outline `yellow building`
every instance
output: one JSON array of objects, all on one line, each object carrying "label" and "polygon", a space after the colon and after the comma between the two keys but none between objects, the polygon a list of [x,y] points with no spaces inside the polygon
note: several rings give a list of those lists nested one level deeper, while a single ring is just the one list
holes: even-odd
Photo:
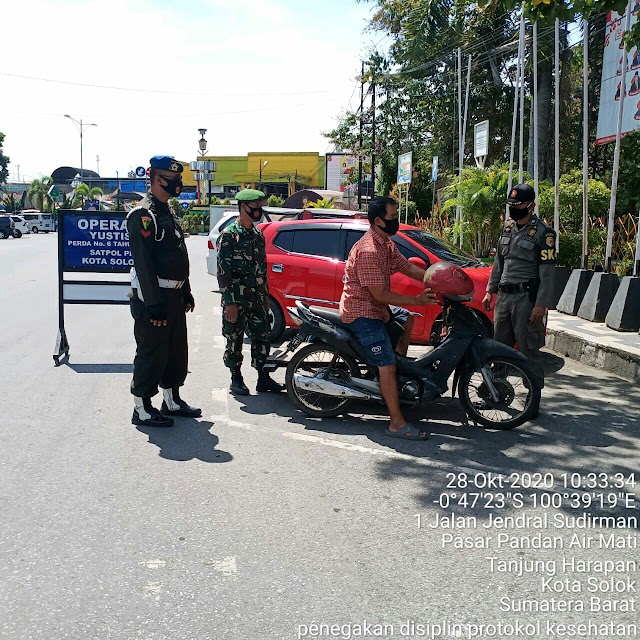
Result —
[{"label": "yellow building", "polygon": [[[286,197],[291,191],[306,188],[325,188],[325,158],[316,152],[251,152],[246,156],[213,156],[197,157],[198,160],[212,161],[216,163],[215,179],[211,182],[210,189],[212,195],[229,197],[233,195],[240,189],[247,187],[258,188],[262,187],[269,195],[274,194]],[[183,182],[187,191],[197,187],[188,163],[184,163]]]}]

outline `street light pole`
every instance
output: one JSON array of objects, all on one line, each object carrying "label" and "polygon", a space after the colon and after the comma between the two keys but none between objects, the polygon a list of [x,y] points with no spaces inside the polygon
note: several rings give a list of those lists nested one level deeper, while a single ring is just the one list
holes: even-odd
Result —
[{"label": "street light pole", "polygon": [[263,168],[266,167],[269,163],[268,159],[263,163],[261,159],[260,158],[259,175],[259,182],[261,192],[263,187],[262,182],[262,176]]},{"label": "street light pole", "polygon": [[83,135],[84,129],[93,126],[99,126],[94,123],[83,123],[83,120],[81,118],[79,121],[67,114],[65,114],[64,117],[69,118],[75,124],[79,131],[80,135],[80,158],[81,162],[80,173],[81,180],[85,179],[84,178],[83,171]]}]

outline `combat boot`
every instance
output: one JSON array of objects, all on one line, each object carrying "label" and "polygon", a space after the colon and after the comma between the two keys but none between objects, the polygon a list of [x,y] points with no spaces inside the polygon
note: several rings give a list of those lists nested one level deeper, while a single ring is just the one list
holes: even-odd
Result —
[{"label": "combat boot", "polygon": [[152,406],[150,398],[143,398],[134,396],[134,402],[135,406],[131,421],[135,425],[149,427],[171,427],[174,423],[173,419],[165,416],[159,411]]},{"label": "combat boot", "polygon": [[239,367],[232,370],[231,375],[231,382],[229,390],[234,395],[249,395],[250,391],[244,382],[242,374]]},{"label": "combat boot", "polygon": [[202,413],[201,409],[199,408],[189,406],[185,401],[180,398],[178,388],[171,389],[162,389],[164,401],[163,401],[161,410],[164,415],[175,415],[193,418],[201,417]]},{"label": "combat boot", "polygon": [[285,387],[274,380],[270,377],[268,373],[263,371],[259,371],[258,376],[258,382],[256,388],[256,392],[271,392],[278,393],[283,391]]}]

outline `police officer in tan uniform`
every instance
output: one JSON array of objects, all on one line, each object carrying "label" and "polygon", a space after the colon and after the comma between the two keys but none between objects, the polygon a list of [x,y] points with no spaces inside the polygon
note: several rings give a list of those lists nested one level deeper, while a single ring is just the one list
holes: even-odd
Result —
[{"label": "police officer in tan uniform", "polygon": [[533,372],[540,384],[544,387],[544,371],[540,349],[545,345],[545,317],[552,302],[554,269],[556,262],[556,232],[534,214],[535,206],[535,191],[530,185],[520,184],[512,188],[507,201],[509,214],[501,233],[492,272],[483,301],[485,311],[490,311],[493,295],[498,294],[494,312],[494,336],[496,340],[513,347],[517,344],[518,350],[529,359]]}]

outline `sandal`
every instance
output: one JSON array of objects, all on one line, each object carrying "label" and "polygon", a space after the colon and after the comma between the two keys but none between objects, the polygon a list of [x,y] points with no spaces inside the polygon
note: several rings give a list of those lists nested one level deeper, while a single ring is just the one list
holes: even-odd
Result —
[{"label": "sandal", "polygon": [[403,428],[397,431],[391,431],[388,427],[385,431],[386,436],[410,440],[425,440],[429,438],[430,434],[417,428],[407,423]]}]

